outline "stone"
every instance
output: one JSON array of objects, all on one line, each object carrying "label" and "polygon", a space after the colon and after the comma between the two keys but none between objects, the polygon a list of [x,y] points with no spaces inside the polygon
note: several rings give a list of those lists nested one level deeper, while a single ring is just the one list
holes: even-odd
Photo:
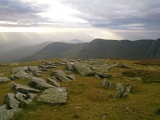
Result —
[{"label": "stone", "polygon": [[15,83],[13,86],[14,89],[18,92],[20,92],[26,94],[31,93],[35,93],[39,92],[39,90],[32,88],[31,88],[28,86],[27,86],[20,84]]},{"label": "stone", "polygon": [[40,71],[40,70],[38,66],[29,66],[27,67],[29,71],[34,72]]},{"label": "stone", "polygon": [[7,77],[0,77],[0,82],[6,82],[11,80]]},{"label": "stone", "polygon": [[[26,104],[28,104],[32,102],[34,100],[32,99],[37,95],[35,94],[31,95],[33,94],[25,94],[18,92],[17,92],[15,96],[16,98],[17,99],[22,102]],[[33,95],[34,95],[35,95],[34,97]]]},{"label": "stone", "polygon": [[59,87],[60,87],[60,85],[56,80],[49,78],[46,79],[54,85],[54,86]]},{"label": "stone", "polygon": [[72,75],[67,75],[67,79],[68,78],[71,80],[76,80],[75,76],[73,75],[75,74],[70,74]]},{"label": "stone", "polygon": [[66,66],[67,70],[73,71],[74,69],[73,64],[70,62],[66,62]]},{"label": "stone", "polygon": [[46,103],[57,104],[62,103],[66,103],[67,97],[67,92],[65,87],[59,87],[55,88],[50,88],[45,90],[42,94],[43,95],[39,95],[41,96],[37,99],[37,101]]},{"label": "stone", "polygon": [[106,73],[97,72],[94,74],[96,74],[101,78],[110,78],[112,76],[110,74]]},{"label": "stone", "polygon": [[75,61],[73,65],[75,69],[80,75],[87,76],[91,76],[96,75],[94,73],[89,66],[90,65],[84,64],[83,64],[79,62],[76,61],[76,63]]},{"label": "stone", "polygon": [[5,103],[6,103],[9,108],[14,108],[12,109],[16,108],[19,108],[20,106],[20,101],[19,101],[15,98],[15,94],[13,93],[8,93],[4,98]]},{"label": "stone", "polygon": [[18,112],[21,112],[21,109],[20,108],[8,109],[7,110],[7,105],[5,104],[1,106],[0,107],[0,120],[10,120],[13,116],[14,118],[14,114]]},{"label": "stone", "polygon": [[13,75],[13,77],[18,79],[23,78],[29,79],[34,76],[30,73],[26,73],[25,71],[19,71]]},{"label": "stone", "polygon": [[62,82],[69,82],[72,81],[68,78],[67,77],[66,73],[64,71],[60,70],[57,70],[51,73],[51,75],[53,75]]},{"label": "stone", "polygon": [[20,71],[28,71],[28,68],[26,67],[15,67],[17,68],[12,68],[11,72],[12,74],[16,73]]},{"label": "stone", "polygon": [[132,85],[128,85],[126,88],[126,91],[129,92],[131,91],[132,87]]},{"label": "stone", "polygon": [[104,64],[102,65],[101,65],[97,68],[98,72],[103,73],[109,72],[107,71],[109,70],[116,65],[112,64],[111,65],[109,64]]},{"label": "stone", "polygon": [[46,82],[44,79],[35,77],[32,77],[29,83],[29,85],[35,88],[42,90],[49,88],[55,87],[47,83]]},{"label": "stone", "polygon": [[115,98],[121,98],[123,95],[125,91],[123,90],[122,90],[118,91],[118,92],[115,96]]}]

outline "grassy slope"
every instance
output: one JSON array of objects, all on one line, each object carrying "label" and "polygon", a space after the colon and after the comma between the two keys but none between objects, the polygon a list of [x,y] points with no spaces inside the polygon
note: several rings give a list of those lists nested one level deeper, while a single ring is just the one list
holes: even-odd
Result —
[{"label": "grassy slope", "polygon": [[[155,111],[160,108],[160,83],[149,83],[147,84],[142,82],[142,81],[135,78],[130,79],[130,77],[122,75],[120,76],[118,75],[128,69],[116,68],[112,68],[109,72],[113,77],[109,80],[116,82],[120,82],[124,84],[127,82],[132,84],[134,86],[132,90],[128,95],[128,97],[121,99],[115,99],[114,96],[117,92],[115,90],[111,90],[104,87],[99,87],[98,84],[102,81],[97,79],[94,77],[84,77],[77,74],[76,75],[77,80],[70,83],[61,83],[61,86],[66,86],[69,90],[67,102],[65,105],[53,105],[41,103],[36,102],[36,98],[30,105],[24,105],[21,113],[16,114],[12,120],[67,120],[78,119],[85,120],[89,119],[94,120],[99,120],[105,114],[107,115],[106,119],[111,120],[122,120],[126,119],[131,120],[140,120],[138,119],[147,120],[156,120],[160,119],[160,115],[155,114]],[[5,83],[0,83],[0,92],[1,90],[0,97],[0,104],[3,105],[3,98],[6,93],[13,91],[10,87],[12,82]],[[109,60],[108,63],[115,63],[113,62],[121,63],[121,62],[139,69],[146,70],[150,70],[148,66],[143,66],[140,64],[132,64],[137,61],[119,60]],[[8,76],[9,69],[16,66],[0,66],[0,71],[4,71],[4,75]],[[13,82],[26,84],[29,82],[26,80],[18,80]],[[157,70],[155,71],[160,71],[160,66],[153,66],[149,65],[153,68]],[[26,65],[38,64],[38,62],[33,63],[27,63]],[[46,73],[43,77],[47,77],[50,73]],[[112,94],[110,98],[108,98],[108,94]],[[56,69],[62,69],[62,67]],[[22,66],[22,64],[19,65]]]}]

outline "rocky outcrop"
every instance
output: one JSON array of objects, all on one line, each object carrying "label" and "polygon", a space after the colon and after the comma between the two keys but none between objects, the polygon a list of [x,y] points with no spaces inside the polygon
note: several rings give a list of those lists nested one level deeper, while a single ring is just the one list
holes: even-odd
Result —
[{"label": "rocky outcrop", "polygon": [[14,89],[18,92],[20,92],[26,94],[31,93],[35,93],[39,92],[39,90],[31,88],[28,86],[27,86],[20,84],[15,83],[13,86]]},{"label": "rocky outcrop", "polygon": [[54,86],[59,87],[60,87],[60,85],[56,80],[49,78],[46,79],[54,85]]},{"label": "rocky outcrop", "polygon": [[32,77],[29,83],[29,85],[35,88],[42,90],[49,88],[55,87],[47,83],[44,79],[35,77]]},{"label": "rocky outcrop", "polygon": [[56,88],[50,88],[45,90],[42,94],[43,95],[39,95],[41,96],[37,99],[37,101],[42,102],[53,104],[65,103],[67,99],[67,92],[65,87],[58,87]]},{"label": "rocky outcrop", "polygon": [[11,93],[9,93],[5,96],[4,100],[8,107],[14,109],[15,108],[19,108],[20,106],[20,101],[19,101],[15,98],[15,94]]},{"label": "rocky outcrop", "polygon": [[67,78],[67,75],[64,71],[60,70],[55,70],[57,71],[53,71],[51,74],[51,75],[56,77],[56,78],[62,82],[71,82],[71,79]]},{"label": "rocky outcrop", "polygon": [[11,119],[14,115],[16,113],[21,111],[21,109],[20,108],[8,109],[7,110],[7,105],[5,104],[2,106],[0,106],[0,120],[7,120]]},{"label": "rocky outcrop", "polygon": [[75,70],[80,74],[84,76],[93,76],[94,74],[94,73],[89,66],[89,65],[81,63],[76,61],[76,63],[75,61],[73,65]]},{"label": "rocky outcrop", "polygon": [[73,71],[74,70],[73,63],[72,63],[68,61],[67,63],[66,61],[66,69],[70,71]]},{"label": "rocky outcrop", "polygon": [[24,71],[27,72],[28,70],[28,68],[26,67],[15,67],[17,68],[12,68],[11,72],[12,74],[16,73],[20,71]]}]

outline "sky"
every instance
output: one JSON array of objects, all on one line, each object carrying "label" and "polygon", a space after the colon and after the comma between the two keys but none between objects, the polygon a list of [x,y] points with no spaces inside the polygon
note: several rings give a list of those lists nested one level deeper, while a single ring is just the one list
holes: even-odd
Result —
[{"label": "sky", "polygon": [[[64,40],[73,39],[83,39],[87,41],[95,38],[112,39],[120,40],[125,39],[135,40],[142,39],[156,39],[160,37],[160,0],[0,0],[0,41],[12,40],[12,37],[9,37],[8,34],[1,34],[4,33],[25,33],[28,37],[31,33],[35,33],[41,35],[49,35],[51,34],[56,36],[63,33],[62,37]],[[61,40],[56,37],[52,37],[58,40]],[[17,35],[15,34],[15,39]],[[74,36],[73,34],[77,34]],[[79,36],[76,35],[79,34]]]}]

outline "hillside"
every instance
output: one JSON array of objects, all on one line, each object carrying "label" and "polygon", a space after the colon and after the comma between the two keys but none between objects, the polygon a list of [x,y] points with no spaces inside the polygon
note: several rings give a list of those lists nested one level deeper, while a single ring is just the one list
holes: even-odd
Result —
[{"label": "hillside", "polygon": [[1,73],[0,78],[0,120],[72,120],[76,119],[83,120],[99,120],[103,119],[114,120],[159,120],[160,116],[160,93],[159,95],[160,87],[160,60],[146,60],[142,61],[130,60],[110,60],[102,59],[97,60],[91,59],[85,60],[81,59],[77,60],[63,59],[53,59],[49,61],[22,62],[17,65],[9,64],[0,64],[0,69]]},{"label": "hillside", "polygon": [[53,43],[48,45],[41,50],[34,54],[28,57],[23,58],[21,61],[30,61],[42,59],[47,60],[47,59],[58,58],[62,58],[64,57],[69,58],[73,58],[77,57],[77,56],[81,50],[85,47],[87,43],[79,43],[75,44],[67,43],[55,42]]},{"label": "hillside", "polygon": [[27,46],[18,48],[9,52],[2,54],[0,54],[0,61],[1,63],[6,62],[4,63],[9,62],[13,62],[18,61],[23,58],[27,56],[29,56],[37,52],[43,48],[47,45],[53,42],[45,42],[43,43],[31,46]]},{"label": "hillside", "polygon": [[120,41],[112,40],[108,40],[96,39],[91,42],[79,53],[79,57],[82,58],[101,58],[118,59],[147,59],[160,58],[160,39],[156,40],[142,40],[132,41],[124,40]]}]

